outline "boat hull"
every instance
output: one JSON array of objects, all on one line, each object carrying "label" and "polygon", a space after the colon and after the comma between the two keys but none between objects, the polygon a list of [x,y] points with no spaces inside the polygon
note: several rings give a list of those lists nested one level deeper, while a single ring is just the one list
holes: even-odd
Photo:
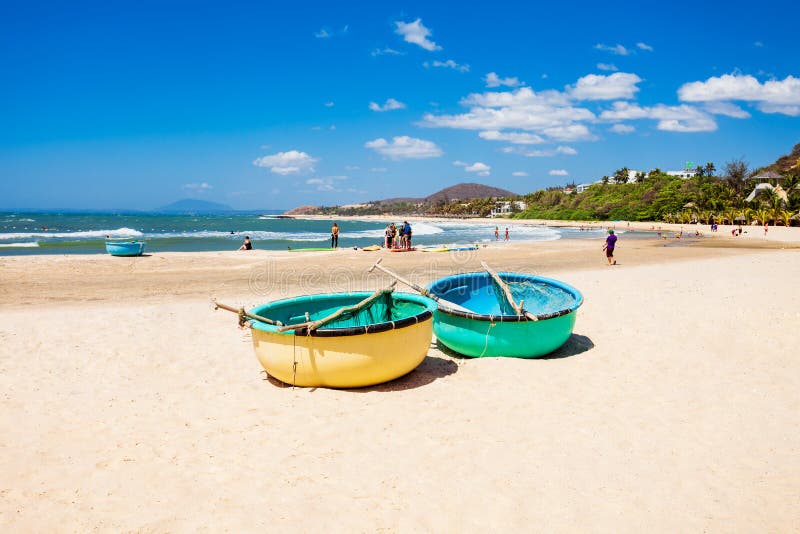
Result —
[{"label": "boat hull", "polygon": [[[384,329],[377,325],[379,331],[350,335],[331,335],[332,330],[322,335],[306,335],[302,333],[278,332],[276,327],[262,323],[253,323],[252,328],[253,345],[257,358],[268,374],[287,384],[309,387],[352,388],[374,385],[392,380],[411,372],[423,361],[429,349],[432,337],[433,323],[432,317],[436,306],[431,300],[416,295],[396,294],[392,298],[410,299],[423,305],[419,308],[423,312],[403,321],[396,321],[401,327]],[[263,307],[254,309],[250,313],[271,316],[270,310]],[[357,299],[366,297],[370,293],[356,294]],[[269,306],[281,305],[279,301]],[[309,301],[308,308],[314,305]]]},{"label": "boat hull", "polygon": [[535,283],[541,286],[550,286],[571,296],[569,307],[538,313],[534,299],[527,301],[526,309],[537,316],[537,320],[530,320],[525,317],[505,314],[499,309],[488,309],[490,301],[493,305],[497,300],[496,295],[487,289],[492,283],[486,279],[488,273],[468,273],[436,281],[428,287],[432,294],[442,297],[476,312],[469,314],[441,307],[434,314],[434,333],[438,341],[452,350],[469,357],[500,357],[537,358],[553,352],[562,346],[572,334],[576,319],[576,312],[583,300],[581,294],[574,288],[556,280],[515,273],[500,273],[504,280]]},{"label": "boat hull", "polygon": [[140,256],[144,253],[145,247],[145,242],[141,241],[133,241],[131,242],[106,242],[105,245],[108,253],[113,256],[124,256],[128,257],[135,256]]}]

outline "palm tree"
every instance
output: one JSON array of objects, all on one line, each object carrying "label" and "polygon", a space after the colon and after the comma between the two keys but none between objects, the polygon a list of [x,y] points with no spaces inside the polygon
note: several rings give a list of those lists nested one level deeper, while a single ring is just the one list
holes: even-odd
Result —
[{"label": "palm tree", "polygon": [[603,176],[601,180],[601,182],[603,185],[607,185],[609,182],[609,177],[607,176]]},{"label": "palm tree", "polygon": [[751,210],[750,214],[753,220],[757,221],[762,225],[767,225],[768,221],[771,219],[771,215],[770,210],[763,208],[756,210]]},{"label": "palm tree", "polygon": [[765,199],[767,206],[773,209],[779,209],[784,205],[784,201],[775,189],[772,189],[765,192]]},{"label": "palm tree", "polygon": [[705,175],[708,176],[714,176],[716,169],[712,161],[705,164]]},{"label": "palm tree", "polygon": [[778,210],[774,215],[776,221],[780,221],[783,225],[787,227],[791,226],[791,221],[793,216],[793,212],[789,210]]},{"label": "palm tree", "polygon": [[695,170],[696,176],[699,177],[703,177],[705,173],[705,169],[703,166],[699,165],[698,165]]}]

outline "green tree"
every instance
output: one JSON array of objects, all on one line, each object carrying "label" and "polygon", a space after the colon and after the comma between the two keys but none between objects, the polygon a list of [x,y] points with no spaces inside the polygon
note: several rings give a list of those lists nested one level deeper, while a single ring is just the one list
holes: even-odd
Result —
[{"label": "green tree", "polygon": [[737,194],[741,194],[746,189],[746,178],[748,177],[749,171],[748,163],[741,159],[727,162],[725,172],[725,180],[728,184]]}]

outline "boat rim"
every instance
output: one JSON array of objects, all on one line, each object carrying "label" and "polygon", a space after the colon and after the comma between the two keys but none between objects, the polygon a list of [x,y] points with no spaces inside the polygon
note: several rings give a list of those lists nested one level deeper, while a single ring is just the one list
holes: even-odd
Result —
[{"label": "boat rim", "polygon": [[[250,321],[252,328],[266,332],[290,335],[320,337],[339,337],[378,333],[412,326],[432,319],[436,306],[436,302],[425,296],[401,292],[391,292],[392,298],[398,297],[404,300],[423,305],[425,310],[417,314],[394,321],[388,321],[361,326],[337,328],[321,328],[310,331],[306,328],[283,332],[278,332],[277,326],[257,321]],[[326,298],[347,297],[362,298],[370,296],[372,292],[367,291],[363,292],[347,292],[304,295],[290,298],[277,300],[251,309],[248,313],[254,313],[258,310],[262,310],[266,306],[310,300],[322,300]]]},{"label": "boat rim", "polygon": [[[533,281],[540,282],[560,288],[570,293],[576,300],[575,304],[568,308],[549,313],[535,314],[533,320],[526,315],[482,314],[471,312],[466,312],[446,307],[445,305],[439,305],[438,311],[445,314],[479,321],[496,322],[532,322],[556,318],[567,315],[577,310],[583,303],[583,295],[574,287],[561,281],[545,277],[515,272],[498,272],[500,276],[506,275],[521,276]],[[489,274],[478,271],[448,276],[437,280],[428,285],[426,289],[430,291],[432,286],[444,280],[472,275],[478,275]]]}]

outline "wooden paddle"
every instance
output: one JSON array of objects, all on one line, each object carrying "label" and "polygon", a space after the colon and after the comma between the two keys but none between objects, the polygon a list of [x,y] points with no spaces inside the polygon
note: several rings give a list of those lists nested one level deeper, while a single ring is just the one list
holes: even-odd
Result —
[{"label": "wooden paddle", "polygon": [[435,301],[442,306],[466,313],[475,313],[475,312],[457,304],[441,298],[431,293],[425,288],[406,279],[400,276],[391,270],[380,265],[382,258],[367,270],[371,272],[376,268],[415,290],[421,294]]},{"label": "wooden paddle", "polygon": [[300,324],[283,326],[279,327],[277,331],[282,332],[307,328],[309,332],[317,329],[346,313],[358,311],[363,308],[369,305],[374,301],[385,294],[393,292],[397,282],[395,281],[385,288],[379,290],[360,302],[352,306],[341,308],[335,312],[321,319],[313,321],[309,321]]},{"label": "wooden paddle", "polygon": [[244,307],[238,308],[219,303],[214,299],[212,297],[212,302],[214,306],[214,310],[221,309],[238,314],[240,319],[240,326],[244,326],[244,319],[245,317],[249,319],[277,326],[282,326],[282,323],[265,317],[245,312]]},{"label": "wooden paddle", "polygon": [[538,321],[538,318],[534,315],[524,310],[523,307],[524,301],[518,304],[514,300],[509,287],[493,269],[483,260],[480,265],[490,274],[496,284],[501,288],[503,296],[510,306],[513,308],[517,315],[523,315],[530,320],[534,321]]}]

